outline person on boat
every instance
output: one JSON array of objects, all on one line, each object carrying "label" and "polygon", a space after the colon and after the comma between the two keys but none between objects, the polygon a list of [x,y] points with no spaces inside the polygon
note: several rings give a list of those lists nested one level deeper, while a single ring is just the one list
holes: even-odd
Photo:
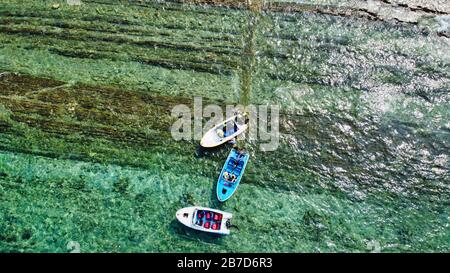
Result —
[{"label": "person on boat", "polygon": [[230,176],[228,172],[226,170],[223,174],[223,178],[227,181],[228,181]]},{"label": "person on boat", "polygon": [[[236,133],[238,131],[237,120],[237,115],[235,119],[233,122],[233,131],[230,133],[232,134]],[[229,143],[234,145],[235,143],[236,145],[236,137],[232,138],[234,139],[229,140]]]},{"label": "person on boat", "polygon": [[[244,119],[244,124],[248,124],[249,123],[249,119],[247,111],[242,114],[240,113],[237,115],[236,116],[233,123],[234,123],[234,126],[232,134],[236,133],[239,130],[238,125],[238,119]],[[233,138],[233,139],[228,142],[236,146],[236,138]]]},{"label": "person on boat", "polygon": [[225,171],[223,175],[223,178],[228,182],[235,182],[237,178],[234,174],[231,174],[226,171]]},{"label": "person on boat", "polygon": [[241,116],[239,113],[235,118],[233,124],[234,122],[234,128],[233,126],[234,132],[233,133],[237,132],[238,131],[237,120],[238,122],[238,117],[242,117]]},{"label": "person on boat", "polygon": [[[234,128],[232,132],[228,132],[227,129],[227,125],[225,124],[222,128],[217,130],[217,133],[220,138],[223,138],[233,134],[236,132],[237,132],[238,129],[235,122],[234,124]],[[229,140],[229,143],[234,144],[236,143],[236,141],[234,137],[233,139]]]},{"label": "person on boat", "polygon": [[[233,122],[233,131],[230,133],[232,134],[236,133],[239,130],[237,121],[239,120],[237,119],[242,117],[241,114],[237,114]],[[229,143],[235,145],[236,143],[236,138],[232,138],[234,139],[229,140]]]},{"label": "person on boat", "polygon": [[229,136],[228,135],[227,128],[227,124],[225,124],[222,128],[224,138],[225,137]]},{"label": "person on boat", "polygon": [[217,134],[219,138],[224,138],[225,136],[224,131],[221,129],[217,129],[216,134]]},{"label": "person on boat", "polygon": [[231,183],[235,182],[237,178],[235,174],[231,174],[230,179],[229,183],[230,182],[233,182]]},{"label": "person on boat", "polygon": [[244,124],[248,124],[249,122],[249,117],[247,112],[246,111],[243,115],[243,116],[245,120],[244,119]]},{"label": "person on boat", "polygon": [[238,131],[237,122],[236,124],[237,118],[236,116],[235,121],[233,121],[233,130],[229,132],[228,131],[227,124],[224,125],[222,129],[223,131],[224,137],[226,137],[235,133]]}]

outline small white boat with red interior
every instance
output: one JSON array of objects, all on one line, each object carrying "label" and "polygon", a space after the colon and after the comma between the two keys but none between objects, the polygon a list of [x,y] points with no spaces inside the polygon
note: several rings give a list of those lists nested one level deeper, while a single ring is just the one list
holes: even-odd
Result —
[{"label": "small white boat with red interior", "polygon": [[204,207],[195,206],[183,208],[177,211],[176,216],[179,221],[183,224],[193,229],[194,229],[211,233],[226,235],[230,234],[229,228],[231,225],[230,221],[232,217],[232,213],[225,212],[218,210]]}]

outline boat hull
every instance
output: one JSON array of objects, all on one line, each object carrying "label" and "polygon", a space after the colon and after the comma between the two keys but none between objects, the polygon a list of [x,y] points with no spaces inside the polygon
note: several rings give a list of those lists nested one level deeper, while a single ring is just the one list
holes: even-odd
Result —
[{"label": "boat hull", "polygon": [[[239,153],[238,150],[233,148],[230,153],[225,163],[218,179],[216,192],[218,200],[221,202],[228,200],[236,191],[239,185],[245,170],[247,164],[249,159],[249,153],[245,152]],[[227,172],[236,176],[236,180],[233,182],[226,181],[224,177],[224,172]]]}]

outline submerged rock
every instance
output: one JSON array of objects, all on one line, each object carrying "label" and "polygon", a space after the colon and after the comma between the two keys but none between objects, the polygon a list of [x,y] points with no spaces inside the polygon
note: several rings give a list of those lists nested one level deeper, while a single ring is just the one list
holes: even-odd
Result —
[{"label": "submerged rock", "polygon": [[81,0],[67,0],[67,4],[71,6],[77,6],[82,4]]},{"label": "submerged rock", "polygon": [[444,16],[440,16],[436,17],[436,21],[437,20],[439,25],[437,31],[438,35],[449,37],[450,37],[450,15],[446,15]]}]

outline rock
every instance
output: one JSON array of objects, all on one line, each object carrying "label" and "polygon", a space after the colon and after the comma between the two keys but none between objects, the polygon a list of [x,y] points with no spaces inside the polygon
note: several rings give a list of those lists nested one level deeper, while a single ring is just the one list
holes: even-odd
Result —
[{"label": "rock", "polygon": [[448,37],[450,37],[450,15],[446,15],[444,16],[440,16],[436,17],[438,24],[439,25],[437,31],[438,35]]},{"label": "rock", "polygon": [[81,0],[67,0],[67,4],[71,6],[77,6],[82,4]]},{"label": "rock", "polygon": [[56,3],[52,5],[52,9],[59,9],[60,8],[60,4]]}]

